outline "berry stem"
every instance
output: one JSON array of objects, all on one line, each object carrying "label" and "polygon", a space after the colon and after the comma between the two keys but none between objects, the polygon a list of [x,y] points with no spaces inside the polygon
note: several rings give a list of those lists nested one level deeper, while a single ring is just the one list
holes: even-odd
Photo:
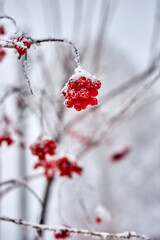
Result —
[{"label": "berry stem", "polygon": [[15,19],[12,18],[12,17],[5,15],[4,16],[0,16],[0,19],[7,19],[11,21],[14,25],[16,29],[17,32],[17,24],[15,20]]},{"label": "berry stem", "polygon": [[75,56],[75,61],[78,68],[80,65],[80,58],[78,49],[76,47],[73,42],[67,39],[53,38],[47,38],[49,39],[34,40],[32,40],[32,44],[35,44],[33,43],[37,44],[45,42],[60,42],[65,43],[71,45],[71,46],[73,49]]}]

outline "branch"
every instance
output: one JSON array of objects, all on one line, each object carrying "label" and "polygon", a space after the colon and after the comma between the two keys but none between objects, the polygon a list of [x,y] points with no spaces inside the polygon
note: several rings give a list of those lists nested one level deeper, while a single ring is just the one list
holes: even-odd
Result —
[{"label": "branch", "polygon": [[146,240],[151,240],[150,238],[144,235],[140,235],[135,232],[127,232],[114,234],[114,233],[96,232],[94,232],[87,230],[82,229],[70,228],[59,226],[55,226],[51,227],[47,225],[37,224],[25,221],[21,219],[16,219],[5,217],[0,217],[0,220],[3,221],[11,222],[15,224],[20,225],[41,231],[49,231],[53,232],[62,231],[64,230],[69,232],[72,234],[78,234],[86,236],[95,237],[103,239],[107,239],[111,238],[116,239],[127,239],[136,238]]},{"label": "branch", "polygon": [[[65,39],[51,38],[47,38],[49,39],[44,39],[38,40],[30,39],[31,44],[35,44],[39,45],[40,43],[47,42],[59,42],[69,44],[73,49],[73,51],[75,55],[75,60],[77,67],[80,66],[80,58],[78,49],[76,47],[73,42],[69,40],[64,38]],[[10,40],[0,39],[0,47],[7,48],[14,48],[14,44],[13,46],[14,40]],[[27,47],[25,46],[23,47],[27,49]]]},{"label": "branch", "polygon": [[[38,200],[41,205],[42,206],[43,206],[43,202],[42,201],[35,191],[29,186],[28,185],[24,180],[20,179],[10,179],[12,180],[8,180],[0,183],[0,187],[5,185],[8,184],[16,184],[24,186],[29,192],[31,192],[34,197]],[[0,192],[0,199],[3,195],[3,192]]]},{"label": "branch", "polygon": [[[12,185],[6,188],[0,192],[0,197],[2,197],[11,191],[18,187],[21,187],[23,185],[22,182],[19,181],[19,183],[14,182],[14,183],[12,182]],[[39,173],[37,174],[38,173],[31,175],[25,177],[21,179],[18,179],[24,181],[29,181],[38,177],[43,176],[43,173]],[[12,181],[12,179],[10,179],[6,181],[10,182],[9,181],[11,180]],[[15,180],[14,178],[13,180]]]},{"label": "branch", "polygon": [[71,45],[71,46],[73,49],[75,56],[75,60],[77,67],[80,66],[80,58],[78,50],[72,41],[69,40],[64,38],[65,39],[55,38],[47,38],[49,39],[34,40],[32,40],[32,44],[37,44],[45,42],[58,42],[65,43]]},{"label": "branch", "polygon": [[3,16],[0,16],[0,19],[7,19],[11,21],[14,25],[16,29],[17,32],[17,24],[15,20],[11,17],[6,15]]}]

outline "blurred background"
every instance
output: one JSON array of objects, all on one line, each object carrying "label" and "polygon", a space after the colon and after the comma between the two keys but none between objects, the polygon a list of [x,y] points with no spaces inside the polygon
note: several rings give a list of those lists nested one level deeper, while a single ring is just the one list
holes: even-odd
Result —
[{"label": "blurred background", "polygon": [[[90,108],[85,112],[77,112],[73,109],[65,109],[63,104],[64,100],[61,94],[61,89],[73,73],[75,68],[74,55],[70,46],[60,43],[45,43],[40,46],[32,46],[28,53],[29,71],[30,81],[35,95],[31,96],[27,86],[20,91],[10,92],[13,86],[19,86],[26,82],[23,70],[23,57],[19,60],[16,52],[11,49],[5,49],[6,55],[4,59],[0,64],[0,133],[10,131],[15,143],[9,147],[4,145],[0,146],[0,181],[22,177],[40,172],[32,169],[36,159],[29,151],[29,145],[36,141],[41,134],[49,138],[54,138],[59,134],[61,139],[58,149],[58,153],[69,154],[76,157],[79,151],[86,146],[86,139],[92,140],[103,124],[109,120],[145,82],[150,80],[158,69],[158,62],[154,70],[148,71],[143,79],[139,75],[149,68],[159,53],[159,43],[160,1],[152,0],[67,0],[27,0],[20,1],[0,0],[0,16],[8,15],[17,21],[18,30],[25,32],[33,39],[56,38],[67,38],[74,42],[79,51],[82,67],[102,81],[102,87],[99,92],[99,106],[95,111]],[[143,95],[139,99],[110,130],[98,146],[85,153],[81,159],[77,159],[84,170],[82,177],[76,176],[71,179],[57,177],[52,185],[47,210],[47,217],[46,224],[50,225],[59,224],[99,231],[114,232],[135,231],[149,236],[153,239],[159,239],[160,233],[160,130],[159,82],[158,82]],[[25,188],[21,187],[0,195],[0,209],[1,215],[16,218],[21,218],[38,224],[41,213],[41,206],[34,197]],[[5,222],[0,222],[0,239],[30,239],[34,239],[36,232]],[[29,184],[43,200],[46,183],[44,175],[31,180]],[[4,38],[8,39],[12,37],[15,31],[13,23],[8,19],[0,19],[0,25],[4,25],[6,32]],[[114,154],[120,153],[129,148],[128,153],[114,162]],[[42,239],[54,239],[53,233],[46,233]],[[98,224],[96,220],[98,216],[102,220]],[[83,239],[78,236],[73,236],[72,239]],[[125,90],[117,87],[126,86]],[[58,117],[63,112],[63,119]],[[111,91],[118,88],[117,93]],[[111,97],[107,97],[109,92]]]}]

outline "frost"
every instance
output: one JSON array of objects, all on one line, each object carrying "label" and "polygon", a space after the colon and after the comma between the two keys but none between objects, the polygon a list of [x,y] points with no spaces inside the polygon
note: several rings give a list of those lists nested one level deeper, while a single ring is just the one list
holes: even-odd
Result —
[{"label": "frost", "polygon": [[71,80],[72,78],[76,80],[78,80],[79,77],[83,76],[87,78],[89,78],[94,81],[96,80],[96,76],[92,75],[81,67],[82,66],[78,66],[75,70],[75,74],[70,77]]},{"label": "frost", "polygon": [[[131,234],[131,233],[127,231],[123,233],[118,233],[115,235],[119,238],[126,237],[124,238],[129,238]],[[135,234],[135,233],[134,232],[134,234]]]}]

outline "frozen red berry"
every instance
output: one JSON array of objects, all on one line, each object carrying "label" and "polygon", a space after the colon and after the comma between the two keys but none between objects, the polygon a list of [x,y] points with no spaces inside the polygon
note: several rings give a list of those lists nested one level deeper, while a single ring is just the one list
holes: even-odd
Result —
[{"label": "frozen red berry", "polygon": [[115,162],[119,161],[123,159],[130,153],[131,149],[129,146],[126,146],[125,148],[120,151],[116,152],[117,153],[112,154],[111,159],[111,161]]},{"label": "frozen red berry", "polygon": [[101,81],[92,76],[88,73],[78,68],[75,71],[75,73],[69,80],[66,84],[64,88],[62,89],[62,93],[65,98],[65,106],[69,108],[75,107],[74,108],[78,111],[80,111],[86,109],[88,105],[94,106],[98,104],[97,96],[98,94],[98,90],[101,86]]},{"label": "frozen red berry", "polygon": [[6,55],[6,51],[0,47],[0,61],[1,63]]},{"label": "frozen red berry", "polygon": [[15,37],[11,40],[13,40],[13,43],[12,43],[19,54],[19,55],[23,55],[27,52],[25,51],[31,47],[31,39],[27,37],[23,34],[22,35],[22,36]]},{"label": "frozen red berry", "polygon": [[3,25],[1,25],[0,28],[0,35],[5,35],[6,34],[5,29]]},{"label": "frozen red berry", "polygon": [[30,151],[31,149],[32,154],[38,156],[39,160],[45,160],[45,158],[47,154],[51,155],[51,156],[55,154],[56,144],[56,142],[54,140],[50,139],[46,139],[35,143],[30,146]]},{"label": "frozen red berry", "polygon": [[60,173],[60,176],[67,176],[71,178],[74,172],[75,173],[79,175],[83,174],[82,173],[82,168],[78,166],[76,162],[73,162],[68,159],[68,157],[61,157],[63,158],[59,158],[56,163],[56,166]]},{"label": "frozen red berry", "polygon": [[100,217],[96,217],[95,220],[96,223],[101,223],[102,222],[102,218]]},{"label": "frozen red berry", "polygon": [[68,230],[61,230],[58,232],[54,233],[54,237],[57,239],[64,239],[70,237],[70,234]]},{"label": "frozen red berry", "polygon": [[13,144],[14,142],[14,140],[12,138],[10,133],[6,132],[4,133],[0,136],[0,146],[1,146],[3,142],[7,142],[6,143],[8,146]]}]

